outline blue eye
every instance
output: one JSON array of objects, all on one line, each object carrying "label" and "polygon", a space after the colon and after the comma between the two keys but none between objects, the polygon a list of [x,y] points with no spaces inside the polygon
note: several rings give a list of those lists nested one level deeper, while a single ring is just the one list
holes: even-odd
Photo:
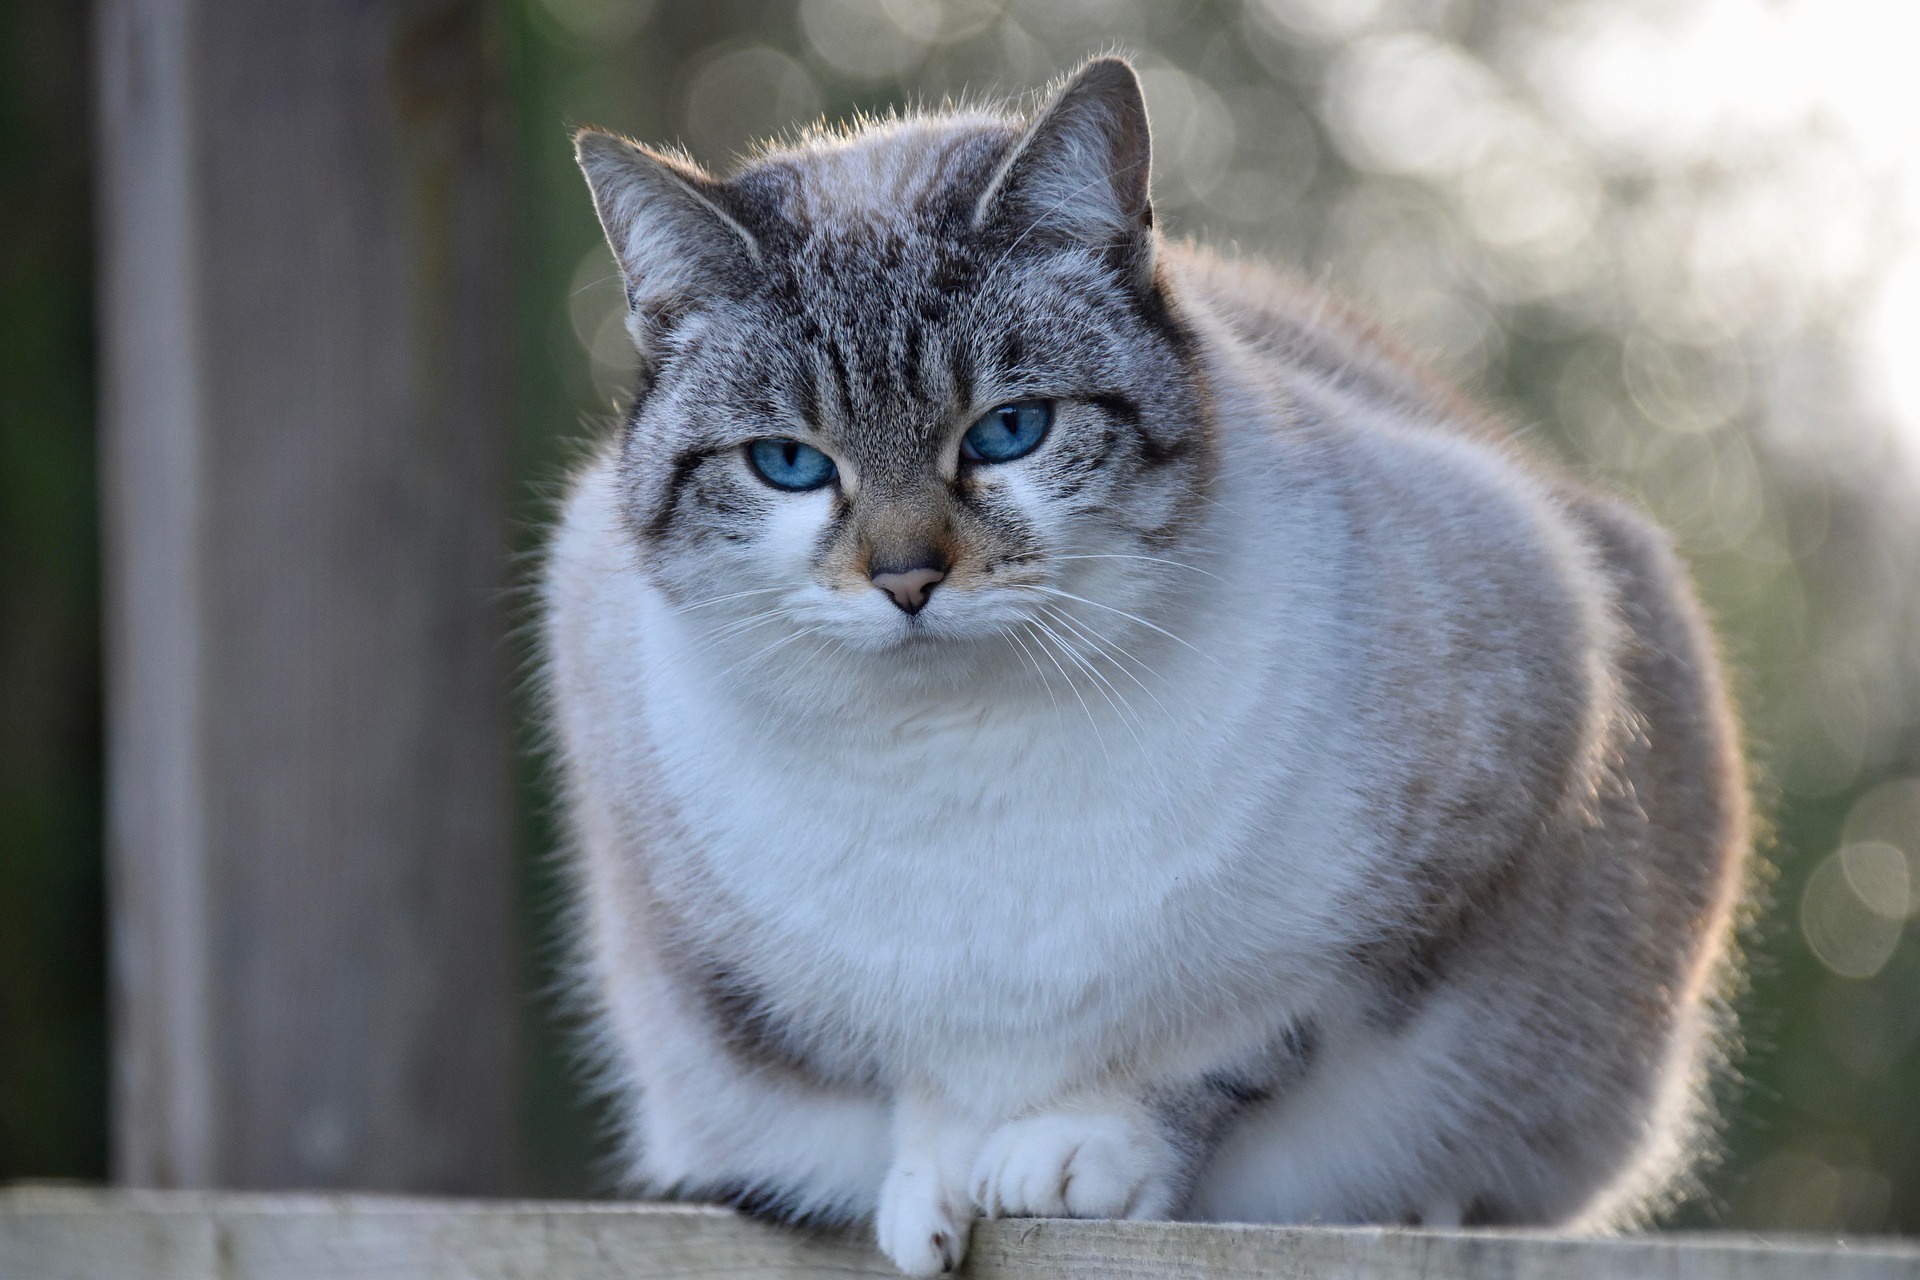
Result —
[{"label": "blue eye", "polygon": [[974,423],[962,440],[962,454],[970,460],[986,463],[1008,462],[1031,453],[1043,440],[1050,426],[1053,413],[1052,402],[1043,400],[1025,400],[997,406]]},{"label": "blue eye", "polygon": [[770,485],[783,490],[800,491],[816,489],[832,481],[838,473],[834,462],[818,449],[788,438],[767,438],[754,441],[747,446],[747,457],[754,471]]}]

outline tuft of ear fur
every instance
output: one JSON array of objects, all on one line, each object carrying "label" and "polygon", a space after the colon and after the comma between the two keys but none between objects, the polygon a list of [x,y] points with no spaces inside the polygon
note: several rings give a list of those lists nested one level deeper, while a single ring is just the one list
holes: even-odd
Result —
[{"label": "tuft of ear fur", "polygon": [[606,132],[584,128],[574,135],[576,158],[589,184],[602,228],[623,275],[629,306],[628,328],[643,357],[653,363],[661,340],[679,318],[709,301],[742,296],[753,288],[762,256],[753,236],[726,210],[724,185],[691,163],[666,156]]},{"label": "tuft of ear fur", "polygon": [[1103,251],[1143,289],[1150,284],[1154,255],[1153,220],[1149,190],[1151,148],[1145,104],[1138,77],[1128,62],[1116,56],[1091,60],[1075,73],[1042,109],[991,180],[975,207],[974,227],[1003,226],[1022,243],[1082,244]]}]

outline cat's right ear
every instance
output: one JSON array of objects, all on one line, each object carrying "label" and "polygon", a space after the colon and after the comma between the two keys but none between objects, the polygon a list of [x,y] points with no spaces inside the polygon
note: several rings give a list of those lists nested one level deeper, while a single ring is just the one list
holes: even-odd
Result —
[{"label": "cat's right ear", "polygon": [[726,211],[721,183],[694,166],[596,129],[582,129],[574,135],[576,158],[589,184],[602,228],[622,273],[629,307],[628,328],[643,357],[654,360],[660,340],[680,317],[717,298],[743,296],[754,287],[762,255],[752,235]]},{"label": "cat's right ear", "polygon": [[1093,59],[1068,79],[1036,116],[979,197],[973,219],[976,230],[999,224],[1013,245],[1062,243],[1100,249],[1144,289],[1151,287],[1155,249],[1149,175],[1151,148],[1146,109],[1139,78],[1127,60],[1112,56]]}]

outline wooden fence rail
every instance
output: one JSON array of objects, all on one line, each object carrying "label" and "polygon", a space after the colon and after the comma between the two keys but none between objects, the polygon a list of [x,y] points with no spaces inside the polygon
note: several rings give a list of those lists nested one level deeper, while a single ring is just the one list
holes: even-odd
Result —
[{"label": "wooden fence rail", "polygon": [[[681,1206],[459,1201],[366,1196],[123,1192],[22,1188],[0,1191],[0,1278],[26,1280],[695,1280],[702,1277],[889,1277],[895,1273],[860,1239],[800,1235],[748,1221],[724,1210]],[[1528,1232],[1439,1232],[1370,1228],[1257,1227],[1051,1220],[1009,1220],[977,1224],[965,1273],[986,1280],[1095,1277],[1216,1278],[1232,1280],[1829,1280],[1920,1280],[1920,1243],[1887,1239],[1763,1238],[1731,1233],[1578,1239]]]}]

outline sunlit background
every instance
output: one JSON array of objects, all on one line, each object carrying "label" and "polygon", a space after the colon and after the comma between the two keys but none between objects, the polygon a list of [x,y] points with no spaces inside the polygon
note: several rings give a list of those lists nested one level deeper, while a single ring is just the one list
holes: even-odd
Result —
[{"label": "sunlit background", "polygon": [[[606,428],[633,376],[618,287],[565,141],[568,126],[591,122],[685,149],[721,170],[758,140],[821,118],[1030,92],[1089,53],[1118,49],[1138,58],[1153,118],[1159,216],[1173,233],[1270,257],[1362,303],[1414,348],[1506,414],[1540,450],[1646,505],[1679,537],[1735,667],[1770,841],[1754,914],[1738,1067],[1721,1089],[1724,1158],[1676,1224],[1920,1233],[1920,836],[1920,76],[1920,6],[1898,0],[722,0],[514,0],[495,9],[501,66],[513,90],[519,167],[521,508],[527,544],[568,440]],[[74,440],[50,445],[8,418],[0,439],[5,704],[29,713],[0,743],[0,1037],[31,1029],[36,1049],[0,1038],[0,1174],[100,1174],[97,961],[67,972],[25,959],[98,944],[98,764],[93,649],[84,240],[15,208],[23,158],[47,181],[75,183],[45,121],[29,120],[28,52],[74,33],[3,17],[7,190],[0,360],[11,396],[40,394]],[[594,1188],[592,1121],[546,1027],[528,1113],[531,1190],[574,1194]],[[530,929],[548,935],[552,892],[534,857],[552,841],[528,770]],[[64,323],[73,348],[50,360],[23,307]]]}]

